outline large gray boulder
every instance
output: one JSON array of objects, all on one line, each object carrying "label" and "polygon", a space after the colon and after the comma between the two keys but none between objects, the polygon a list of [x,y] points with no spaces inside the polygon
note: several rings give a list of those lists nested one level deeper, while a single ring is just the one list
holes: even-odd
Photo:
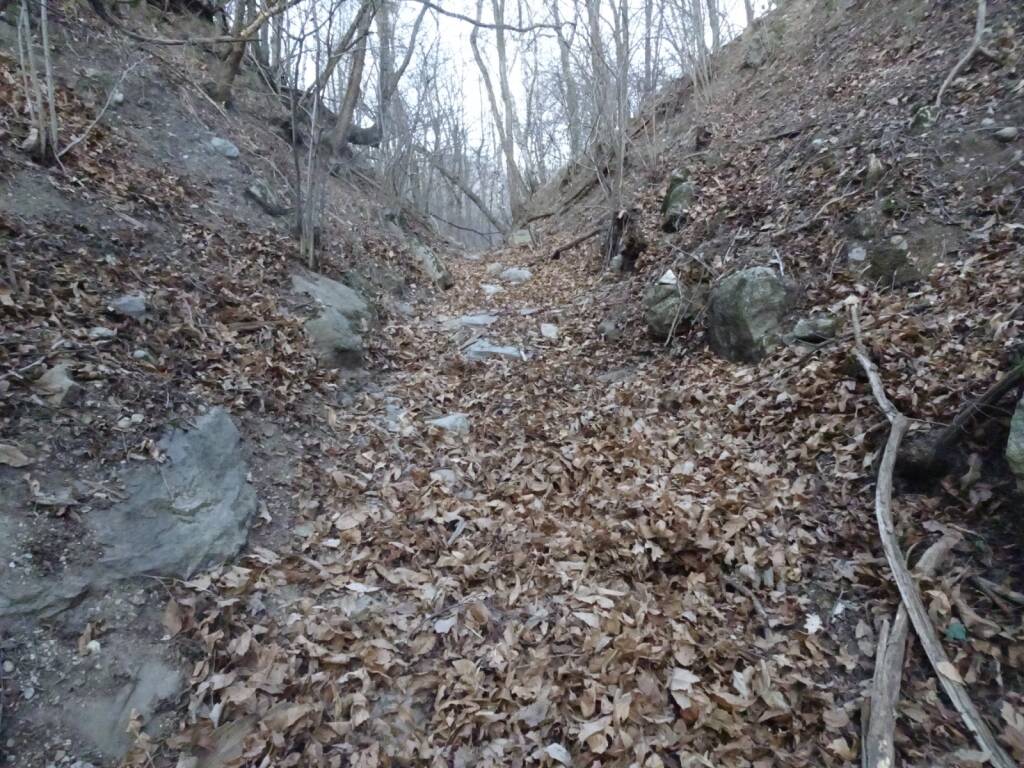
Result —
[{"label": "large gray boulder", "polygon": [[1011,419],[1010,431],[1005,454],[1010,468],[1017,480],[1018,487],[1024,493],[1024,397],[1018,403]]},{"label": "large gray boulder", "polygon": [[[0,619],[19,617],[51,617],[83,598],[145,574],[186,578],[198,570],[234,557],[244,545],[257,502],[255,492],[246,479],[248,471],[240,435],[229,414],[217,407],[197,419],[193,428],[169,431],[158,444],[167,457],[163,464],[146,464],[133,468],[124,479],[127,498],[111,508],[94,510],[84,517],[86,528],[80,549],[82,555],[56,575],[22,567],[0,569]],[[22,555],[31,529],[19,512],[30,504],[18,483],[11,486],[12,492],[0,500],[0,554],[7,563]]]},{"label": "large gray boulder", "polygon": [[414,247],[414,252],[424,273],[436,284],[444,290],[447,290],[454,286],[454,280],[447,266],[437,254],[430,248],[421,244]]},{"label": "large gray boulder", "polygon": [[314,299],[320,307],[304,324],[320,363],[327,368],[355,367],[361,363],[364,349],[362,334],[374,320],[373,311],[364,296],[347,285],[324,276],[310,273],[292,275],[293,289]]},{"label": "large gray boulder", "polygon": [[246,479],[248,471],[240,435],[229,413],[216,407],[197,419],[192,429],[171,431],[158,444],[168,459],[162,464],[147,464],[136,469],[126,480],[127,499],[110,509],[92,515],[88,522],[104,552],[98,564],[98,581],[110,581],[145,574],[183,578],[235,556],[244,545],[257,504],[255,491]]},{"label": "large gray boulder", "polygon": [[753,267],[732,274],[714,288],[710,295],[708,325],[711,348],[722,357],[735,362],[757,362],[767,350],[781,339],[783,320],[795,303],[795,290],[774,269],[767,267]]},{"label": "large gray boulder", "polygon": [[699,287],[689,287],[680,285],[673,271],[668,269],[662,276],[659,281],[650,287],[645,294],[644,300],[645,318],[650,335],[656,339],[665,341],[673,331],[673,326],[678,327],[679,323],[693,321],[705,303],[706,291]]}]

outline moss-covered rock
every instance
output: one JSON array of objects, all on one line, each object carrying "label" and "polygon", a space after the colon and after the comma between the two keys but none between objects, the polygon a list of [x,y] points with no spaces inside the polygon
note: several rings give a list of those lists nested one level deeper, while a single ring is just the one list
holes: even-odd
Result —
[{"label": "moss-covered rock", "polygon": [[669,269],[659,281],[648,289],[644,297],[645,319],[650,334],[654,339],[665,340],[673,331],[673,326],[681,322],[692,322],[706,302],[706,290],[701,286],[685,286],[679,284],[673,272]]},{"label": "moss-covered rock", "polygon": [[695,182],[691,180],[688,171],[675,171],[670,178],[668,189],[662,203],[662,230],[669,233],[678,231],[685,223],[688,218],[690,209],[697,195],[697,187]]},{"label": "moss-covered rock", "polygon": [[713,289],[710,298],[708,328],[711,347],[716,353],[729,360],[737,362],[755,362],[763,357],[767,350],[781,341],[783,321],[795,304],[796,292],[794,287],[780,277],[774,269],[767,267],[753,267],[732,274]]}]

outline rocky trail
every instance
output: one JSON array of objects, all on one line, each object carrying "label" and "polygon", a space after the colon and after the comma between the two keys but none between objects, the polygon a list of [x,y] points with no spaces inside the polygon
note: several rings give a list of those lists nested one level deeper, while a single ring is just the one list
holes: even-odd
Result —
[{"label": "rocky trail", "polygon": [[[877,604],[885,592],[886,566],[865,543],[874,522],[858,436],[877,426],[878,417],[852,377],[837,389],[814,368],[793,371],[791,360],[776,359],[768,372],[691,349],[686,380],[678,379],[678,359],[593,334],[620,292],[615,280],[577,264],[549,262],[536,250],[516,249],[451,263],[455,288],[384,329],[394,351],[392,371],[351,395],[344,413],[328,410],[318,441],[319,471],[300,473],[301,522],[275,543],[185,585],[165,609],[164,622],[180,642],[206,649],[194,670],[188,710],[197,723],[161,745],[144,738],[133,753],[139,766],[169,747],[181,766],[256,763],[272,754],[280,764],[609,765],[845,765],[856,758],[861,701],[874,667]],[[977,752],[924,668],[908,682],[900,743],[948,751],[954,765],[969,765]],[[948,639],[965,632],[993,638],[1005,632],[977,602],[958,585],[967,573],[956,569],[937,580],[930,607]],[[900,505],[922,515],[921,547],[932,532],[981,541],[968,531],[939,522],[926,496]],[[823,457],[814,446],[850,434],[849,448]],[[974,657],[974,691],[993,668]]]},{"label": "rocky trail", "polygon": [[[254,73],[242,70],[239,104],[223,111],[191,80],[217,64],[214,54],[139,48],[86,14],[62,19],[68,38],[91,41],[56,55],[58,113],[65,135],[89,133],[53,168],[26,160],[16,57],[0,54],[0,538],[0,766],[71,768],[602,766],[657,768],[853,766],[879,745],[867,731],[886,647],[899,649],[900,598],[875,518],[876,480],[889,426],[855,351],[877,363],[882,388],[912,424],[895,472],[894,529],[947,662],[930,664],[912,630],[895,675],[903,687],[890,706],[899,765],[960,768],[1008,764],[985,752],[945,690],[958,680],[1011,763],[1024,764],[1024,522],[1024,402],[1019,399],[1024,298],[1023,10],[1009,0],[992,0],[986,48],[949,85],[941,111],[931,101],[970,38],[974,10],[954,3],[790,1],[717,53],[707,93],[681,77],[636,115],[622,210],[610,211],[599,169],[572,164],[534,195],[531,224],[498,249],[468,253],[386,195],[358,154],[329,181],[318,258],[300,260],[289,217],[282,217],[292,149],[266,125],[282,106]],[[178,17],[147,6],[134,20],[174,34]],[[121,97],[91,126],[110,83]],[[850,324],[853,307],[862,319],[862,351]]]}]

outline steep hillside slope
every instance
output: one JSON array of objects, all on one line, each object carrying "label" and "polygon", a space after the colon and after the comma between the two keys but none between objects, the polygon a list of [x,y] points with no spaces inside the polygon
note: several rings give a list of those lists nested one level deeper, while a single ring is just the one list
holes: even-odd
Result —
[{"label": "steep hillside slope", "polygon": [[[103,25],[84,7],[69,5],[53,19],[54,69],[62,146],[72,146],[56,165],[41,167],[25,149],[31,141],[12,13],[0,16],[0,374],[0,652],[3,656],[0,753],[5,765],[38,766],[84,759],[112,765],[132,742],[125,729],[134,709],[144,724],[177,703],[196,649],[167,643],[161,620],[169,582],[235,556],[242,545],[265,546],[287,536],[295,516],[292,482],[329,459],[319,433],[328,414],[362,391],[370,370],[387,369],[385,325],[434,291],[415,248],[438,240],[422,222],[382,194],[373,175],[353,160],[329,180],[318,262],[312,271],[298,257],[286,191],[294,162],[275,125],[288,112],[251,71],[243,71],[235,108],[227,113],[209,100],[201,85],[216,59],[201,47],[138,46]],[[128,24],[171,37],[209,34],[212,26],[143,4],[132,10]]]}]

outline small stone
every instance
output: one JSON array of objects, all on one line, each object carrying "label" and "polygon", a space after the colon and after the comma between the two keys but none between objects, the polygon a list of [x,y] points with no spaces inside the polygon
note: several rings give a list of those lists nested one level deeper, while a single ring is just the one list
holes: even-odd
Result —
[{"label": "small stone", "polygon": [[15,669],[15,665],[9,660],[4,660],[2,667],[4,672],[8,674],[13,673]]},{"label": "small stone", "polygon": [[67,363],[60,363],[48,369],[39,379],[34,382],[33,387],[37,393],[45,397],[51,405],[58,406],[64,403],[70,393],[77,390],[77,384],[71,376],[70,367]]},{"label": "small stone", "polygon": [[449,469],[436,469],[431,472],[430,475],[431,480],[446,486],[454,486],[457,484],[458,480],[456,473]]},{"label": "small stone", "polygon": [[985,117],[981,122],[981,126],[987,128],[994,127],[995,123],[994,119],[990,117]]},{"label": "small stone", "polygon": [[491,284],[481,284],[481,287],[487,297],[489,297],[505,291],[503,287]]},{"label": "small stone", "polygon": [[848,256],[848,260],[852,262],[864,262],[867,258],[867,250],[862,246],[854,246],[849,249]]},{"label": "small stone", "polygon": [[91,328],[88,332],[88,337],[92,340],[104,340],[114,338],[116,335],[116,330],[100,326]]},{"label": "small stone", "polygon": [[137,349],[132,352],[132,358],[139,360],[145,360],[150,359],[150,354],[147,350],[143,349]]},{"label": "small stone", "polygon": [[461,413],[453,413],[442,417],[428,421],[430,425],[435,426],[445,431],[461,434],[469,433],[470,427],[470,422],[467,414]]},{"label": "small stone", "polygon": [[108,305],[108,310],[113,313],[124,317],[139,318],[145,315],[148,309],[146,297],[140,293],[132,293],[120,296],[111,301]]},{"label": "small stone", "polygon": [[101,645],[99,641],[95,640],[91,640],[86,644],[85,649],[85,655],[98,655],[101,650]]},{"label": "small stone", "polygon": [[1019,136],[1019,129],[1016,127],[1008,126],[996,131],[994,135],[1000,141],[1008,143],[1016,140]]},{"label": "small stone", "polygon": [[35,696],[36,692],[34,688],[30,686],[28,686],[23,689],[22,694],[25,700],[32,700]]},{"label": "small stone", "polygon": [[796,340],[814,344],[820,344],[835,337],[838,327],[838,322],[836,318],[828,317],[813,317],[799,319],[794,327],[792,334]]},{"label": "small stone", "polygon": [[111,97],[111,105],[116,107],[121,105],[125,102],[125,97],[123,93],[119,90],[114,91]]},{"label": "small stone", "polygon": [[543,337],[552,340],[557,340],[559,336],[559,330],[556,325],[548,323],[540,323],[540,330]]},{"label": "small stone", "polygon": [[532,277],[532,273],[529,269],[510,267],[501,272],[500,277],[505,280],[510,282],[517,283],[524,282]]},{"label": "small stone", "polygon": [[867,168],[865,176],[866,182],[870,185],[874,185],[881,179],[885,172],[885,167],[875,154],[871,154],[868,159]]},{"label": "small stone", "polygon": [[602,320],[597,328],[599,333],[605,340],[612,341],[618,340],[623,334],[615,317],[609,317]]},{"label": "small stone", "polygon": [[466,357],[471,360],[484,360],[493,357],[502,357],[520,360],[525,358],[525,353],[517,347],[506,345],[497,345],[485,339],[477,339],[468,347],[464,351]]},{"label": "small stone", "polygon": [[232,159],[238,158],[240,154],[238,147],[228,140],[220,137],[216,137],[210,140],[210,146],[217,152],[227,158]]}]

